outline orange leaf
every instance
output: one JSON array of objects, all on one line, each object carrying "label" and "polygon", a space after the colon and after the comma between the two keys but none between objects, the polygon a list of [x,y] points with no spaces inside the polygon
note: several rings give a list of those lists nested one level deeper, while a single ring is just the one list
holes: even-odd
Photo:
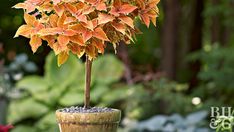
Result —
[{"label": "orange leaf", "polygon": [[126,14],[128,14],[132,12],[136,9],[138,8],[135,6],[133,6],[129,4],[125,4],[120,6],[122,7],[119,9],[119,13]]},{"label": "orange leaf", "polygon": [[45,26],[41,23],[39,21],[35,21],[33,26],[36,31],[37,29],[37,31],[43,28],[45,28]]},{"label": "orange leaf", "polygon": [[66,3],[65,6],[68,11],[74,16],[75,16],[77,12],[77,8],[71,4],[70,3]]},{"label": "orange leaf", "polygon": [[19,27],[14,37],[15,38],[19,36],[20,35],[21,35],[28,38],[30,37],[30,32],[31,34],[32,27],[28,25],[23,25]]},{"label": "orange leaf", "polygon": [[85,0],[80,0],[80,2],[84,2],[83,3],[87,1]]},{"label": "orange leaf", "polygon": [[64,51],[60,53],[59,52],[57,59],[57,63],[59,67],[66,62],[69,56],[69,52]]},{"label": "orange leaf", "polygon": [[133,28],[134,28],[133,20],[129,17],[127,16],[120,16],[119,19],[124,23]]},{"label": "orange leaf", "polygon": [[66,46],[69,42],[70,41],[69,37],[63,35],[59,35],[57,39],[59,44],[62,45]]},{"label": "orange leaf", "polygon": [[67,26],[64,24],[64,23],[67,17],[66,16],[64,12],[63,15],[60,17],[59,18],[57,24],[57,26],[62,28]]},{"label": "orange leaf", "polygon": [[71,51],[72,53],[76,55],[80,58],[84,53],[84,48],[79,45],[75,43],[70,43],[69,42],[68,47]]},{"label": "orange leaf", "polygon": [[113,5],[113,6],[109,12],[111,14],[115,16],[119,16],[119,12],[118,12],[121,7],[122,3],[122,1],[120,0],[114,0]]},{"label": "orange leaf", "polygon": [[55,53],[55,55],[57,55],[63,51],[66,51],[67,50],[67,46],[65,45],[61,45],[57,42],[53,44],[53,47],[52,47]]},{"label": "orange leaf", "polygon": [[82,34],[84,42],[87,42],[92,36],[92,32],[87,30]]},{"label": "orange leaf", "polygon": [[120,15],[117,8],[114,7],[113,6],[109,12],[111,14],[115,16],[119,16]]},{"label": "orange leaf", "polygon": [[46,0],[48,1],[43,1],[45,2],[41,5],[40,6],[41,9],[47,12],[52,12],[53,11],[53,7],[50,2],[51,1]]},{"label": "orange leaf", "polygon": [[122,34],[126,34],[125,33],[126,28],[124,24],[115,22],[110,23],[112,24],[112,25],[115,29],[116,30],[122,33]]},{"label": "orange leaf", "polygon": [[107,8],[105,3],[101,3],[97,5],[96,8],[98,11],[106,11],[107,9]]},{"label": "orange leaf", "polygon": [[113,6],[117,8],[120,8],[122,4],[122,1],[120,0],[114,0]]},{"label": "orange leaf", "polygon": [[64,24],[69,24],[77,21],[76,20],[74,17],[67,17],[64,22]]},{"label": "orange leaf", "polygon": [[152,17],[154,18],[151,18],[151,20],[155,27],[156,27],[156,22],[157,18],[156,17]]},{"label": "orange leaf", "polygon": [[98,24],[98,20],[97,19],[93,19],[92,22],[94,28],[96,28]]},{"label": "orange leaf", "polygon": [[145,0],[136,0],[136,2],[139,8],[143,9],[144,10],[146,5],[144,1]]},{"label": "orange leaf", "polygon": [[92,42],[92,46],[93,44],[98,50],[98,52],[103,54],[104,52],[105,46],[104,42],[99,40],[94,40],[93,38]]},{"label": "orange leaf", "polygon": [[39,35],[44,36],[51,35],[62,34],[63,33],[63,29],[59,28],[43,28],[45,29],[41,29],[38,33]]},{"label": "orange leaf", "polygon": [[82,14],[74,16],[81,22],[87,23],[87,17],[85,15]]},{"label": "orange leaf", "polygon": [[26,13],[24,13],[24,19],[27,24],[31,26],[35,26],[34,25],[37,20],[35,19],[37,18],[33,16]]},{"label": "orange leaf", "polygon": [[28,6],[24,3],[19,3],[15,5],[11,8],[20,9],[26,9],[26,6]]},{"label": "orange leaf", "polygon": [[98,0],[87,0],[85,1],[92,5],[95,5],[97,1]]},{"label": "orange leaf", "polygon": [[95,29],[93,33],[93,36],[97,38],[105,41],[109,41],[109,40],[102,28],[99,27]]},{"label": "orange leaf", "polygon": [[137,9],[137,7],[129,4],[122,4],[121,0],[115,0],[114,5],[109,12],[109,13],[113,15],[118,16],[121,14],[128,14],[132,12],[136,9]]},{"label": "orange leaf", "polygon": [[30,3],[34,5],[39,5],[45,1],[43,0],[26,0],[27,3]]},{"label": "orange leaf", "polygon": [[82,10],[82,14],[86,14],[85,15],[89,14],[94,11],[94,8],[91,6],[86,4],[83,8]]},{"label": "orange leaf", "polygon": [[82,34],[86,32],[86,29],[80,24],[74,24],[76,25],[72,25],[68,27],[78,33],[82,33]]},{"label": "orange leaf", "polygon": [[149,0],[148,5],[149,8],[152,8],[156,6],[160,1],[161,0]]},{"label": "orange leaf", "polygon": [[57,15],[53,14],[49,16],[49,22],[52,27],[57,27],[58,17]]},{"label": "orange leaf", "polygon": [[100,25],[101,24],[105,24],[109,22],[114,20],[115,18],[112,16],[107,14],[101,13],[99,13],[98,18],[98,24]]},{"label": "orange leaf", "polygon": [[86,47],[85,51],[89,58],[91,60],[96,57],[96,53],[97,55],[94,45],[91,45],[91,44],[87,46]]},{"label": "orange leaf", "polygon": [[74,35],[76,36],[71,36],[70,39],[71,42],[78,44],[82,46],[84,46],[84,41],[81,35]]},{"label": "orange leaf", "polygon": [[148,28],[150,25],[150,18],[148,16],[144,15],[140,15],[140,16],[142,20],[145,24]]},{"label": "orange leaf", "polygon": [[13,7],[13,8],[20,9],[21,9],[21,8],[26,10],[26,13],[29,13],[34,11],[35,9],[35,5],[32,4],[28,2],[24,2],[26,3],[19,3],[14,6]]},{"label": "orange leaf", "polygon": [[62,34],[63,35],[68,36],[72,36],[76,34],[76,31],[75,31],[71,29],[67,29],[63,31]]},{"label": "orange leaf", "polygon": [[85,27],[91,30],[95,29],[94,28],[93,22],[91,21],[87,21],[86,23],[82,22],[81,24]]},{"label": "orange leaf", "polygon": [[77,10],[82,9],[85,5],[85,3],[87,0],[83,0],[86,1],[84,2],[80,0],[82,2],[78,2],[75,6]]},{"label": "orange leaf", "polygon": [[42,45],[42,41],[41,38],[37,37],[39,36],[34,35],[31,37],[30,44],[31,48],[34,54],[36,52],[38,48]]},{"label": "orange leaf", "polygon": [[154,8],[153,9],[157,14],[157,18],[159,14],[159,8],[157,6]]},{"label": "orange leaf", "polygon": [[65,10],[64,6],[62,5],[55,5],[54,8],[55,12],[59,15],[57,16],[62,16]]},{"label": "orange leaf", "polygon": [[54,5],[56,5],[62,1],[60,0],[52,0]]},{"label": "orange leaf", "polygon": [[55,42],[55,36],[47,35],[49,36],[42,36],[42,39],[46,41],[47,41],[48,45],[50,46],[54,44]]}]

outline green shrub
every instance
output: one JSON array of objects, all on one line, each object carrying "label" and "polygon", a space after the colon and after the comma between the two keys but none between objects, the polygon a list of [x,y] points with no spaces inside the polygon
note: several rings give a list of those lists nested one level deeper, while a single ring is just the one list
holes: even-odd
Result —
[{"label": "green shrub", "polygon": [[192,102],[192,97],[185,94],[186,91],[188,87],[186,84],[181,84],[167,80],[168,79],[161,79],[152,81],[144,84],[140,84],[135,86],[132,86],[132,88],[129,88],[129,96],[128,94],[126,113],[128,118],[140,120],[148,118],[160,113],[161,114],[171,114],[176,112],[179,113],[185,114],[192,111],[196,110],[197,106],[193,105]]},{"label": "green shrub", "polygon": [[234,48],[232,47],[221,47],[218,45],[205,45],[203,50],[200,51],[195,53],[190,56],[190,60],[200,60],[202,64],[202,68],[198,75],[199,80],[200,78],[200,83],[198,87],[194,92],[194,95],[198,95],[202,97],[203,99],[207,99],[211,100],[214,99],[216,103],[215,103],[217,107],[217,101],[216,97],[222,97],[218,100],[221,104],[234,105],[234,100],[231,100],[232,96],[233,97],[232,93],[234,92],[234,80],[233,82],[234,74],[234,53],[233,55]]}]

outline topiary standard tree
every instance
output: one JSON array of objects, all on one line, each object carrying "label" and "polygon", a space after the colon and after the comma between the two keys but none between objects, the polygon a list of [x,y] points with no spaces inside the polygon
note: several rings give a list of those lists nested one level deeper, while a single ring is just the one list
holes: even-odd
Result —
[{"label": "topiary standard tree", "polygon": [[[150,20],[156,27],[156,19],[159,13],[157,6],[160,0],[26,0],[25,2],[15,5],[14,8],[20,9],[24,9],[24,19],[27,24],[21,25],[15,35],[16,38],[20,35],[30,39],[29,43],[34,54],[42,44],[42,41],[46,41],[47,43],[53,50],[58,59],[57,61],[59,66],[66,62],[70,53],[77,55],[80,59],[84,54],[86,57],[86,80],[84,108],[82,111],[88,113],[90,112],[90,91],[91,73],[92,61],[97,57],[99,53],[103,54],[107,44],[111,42],[116,52],[116,48],[120,41],[130,44],[135,37],[135,34],[140,32],[134,24],[134,20],[139,17],[142,22],[149,28]],[[56,113],[60,125],[61,131],[78,131],[82,125],[66,126],[67,123],[74,123],[78,122],[82,124],[87,123],[85,120],[94,120],[89,122],[88,121],[89,127],[81,128],[82,132],[86,131],[88,132],[93,131],[97,132],[99,130],[100,132],[107,131],[116,131],[116,122],[119,122],[120,114],[119,110],[110,109],[109,112],[98,113],[102,117],[93,117],[93,115],[87,115],[84,119],[84,114],[77,112],[75,116],[71,119],[68,119],[69,110],[65,112],[61,110]],[[91,125],[93,123],[99,124],[107,121],[112,122],[112,125],[108,125],[104,128],[101,124],[98,129]],[[107,119],[101,119],[108,115]],[[78,107],[74,110],[77,111]],[[91,109],[91,113],[94,113]]]}]

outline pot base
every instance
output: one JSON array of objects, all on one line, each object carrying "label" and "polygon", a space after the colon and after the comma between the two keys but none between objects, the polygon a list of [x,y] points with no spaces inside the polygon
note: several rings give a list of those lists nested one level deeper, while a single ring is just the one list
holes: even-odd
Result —
[{"label": "pot base", "polygon": [[60,132],[116,132],[118,127],[118,124],[75,124],[69,123],[67,124],[63,123],[59,123]]},{"label": "pot base", "polygon": [[57,110],[56,112],[56,116],[58,124],[59,124],[60,132],[116,132],[121,118],[121,111],[116,109],[111,109],[110,111],[104,112],[83,113],[81,113],[62,112],[62,110]]}]

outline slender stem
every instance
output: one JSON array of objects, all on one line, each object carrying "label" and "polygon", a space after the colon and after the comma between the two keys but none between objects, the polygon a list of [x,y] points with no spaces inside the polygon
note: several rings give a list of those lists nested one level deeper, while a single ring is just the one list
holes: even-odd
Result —
[{"label": "slender stem", "polygon": [[88,56],[86,56],[86,80],[85,93],[84,102],[84,106],[85,108],[89,108],[90,106],[90,91],[91,79],[91,75],[92,63],[91,59],[90,61]]}]

